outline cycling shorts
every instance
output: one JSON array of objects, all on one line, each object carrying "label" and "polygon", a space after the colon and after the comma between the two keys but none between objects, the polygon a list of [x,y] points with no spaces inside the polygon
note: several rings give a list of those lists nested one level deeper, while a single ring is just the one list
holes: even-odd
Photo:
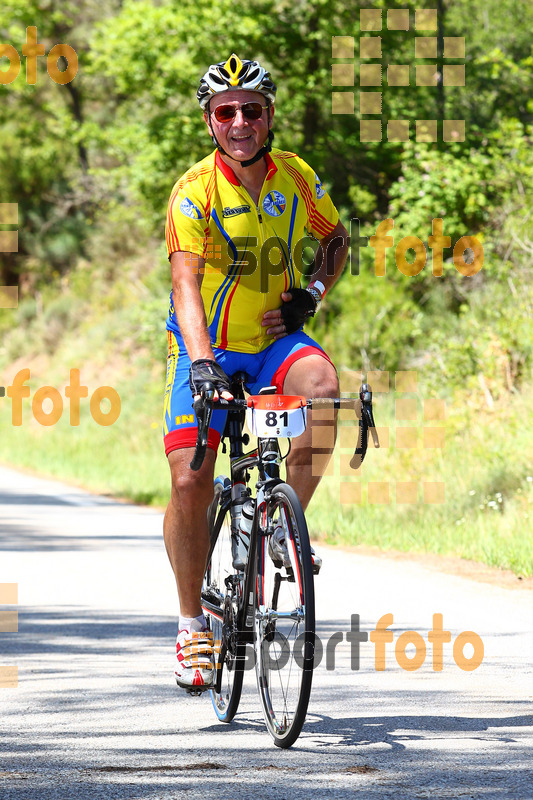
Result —
[{"label": "cycling shorts", "polygon": [[[246,384],[246,390],[251,394],[258,394],[261,388],[275,385],[278,392],[282,394],[284,379],[291,365],[301,358],[311,355],[319,355],[332,363],[322,348],[303,331],[298,331],[276,341],[259,353],[244,353],[215,348],[214,352],[216,360],[229,377],[240,371],[245,372],[249,379]],[[189,385],[189,373],[191,362],[181,337],[173,332],[167,330],[169,347],[167,362],[167,376],[164,403],[164,438],[166,456],[172,451],[196,446],[197,426],[195,414],[192,405],[192,395]],[[208,447],[216,452],[225,426],[227,411],[221,410],[213,410],[208,437]]]}]

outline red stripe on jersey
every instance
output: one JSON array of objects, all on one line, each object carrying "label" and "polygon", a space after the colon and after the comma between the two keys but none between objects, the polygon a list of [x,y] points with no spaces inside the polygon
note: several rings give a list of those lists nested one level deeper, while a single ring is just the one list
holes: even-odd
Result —
[{"label": "red stripe on jersey", "polygon": [[213,171],[213,165],[209,165],[198,169],[192,169],[185,174],[176,184],[175,189],[180,190],[189,183],[195,181],[199,177],[205,174],[208,174]]},{"label": "red stripe on jersey", "polygon": [[316,231],[323,234],[325,236],[329,235],[335,229],[336,225],[330,222],[320,214],[317,211],[313,219],[313,226]]},{"label": "red stripe on jersey", "polygon": [[279,151],[281,152],[275,154],[276,159],[288,159],[297,158],[297,154],[293,153],[289,151]]},{"label": "red stripe on jersey", "polygon": [[230,183],[236,186],[241,186],[240,181],[236,177],[231,167],[226,164],[222,159],[218,150],[217,149],[215,156],[215,163],[222,173]]},{"label": "red stripe on jersey", "polygon": [[176,191],[169,202],[167,214],[166,237],[168,253],[170,254],[180,249],[179,242],[173,216],[173,209],[174,203],[177,197],[177,193]]},{"label": "red stripe on jersey", "polygon": [[[206,203],[205,216],[207,221],[209,221],[211,209],[211,201],[215,186],[215,171],[213,170],[209,178],[206,188]],[[208,229],[207,227],[206,234],[207,236]]]},{"label": "red stripe on jersey", "polygon": [[227,333],[231,303],[241,277],[244,266],[242,263],[239,274],[235,281],[234,285],[228,299],[227,298],[226,304],[221,332],[221,342],[220,346],[222,349],[226,349],[228,344]]},{"label": "red stripe on jersey", "polygon": [[329,235],[334,230],[335,225],[328,220],[317,210],[312,191],[303,177],[295,168],[288,164],[284,164],[285,167],[294,180],[301,192],[305,203],[309,219],[313,230],[323,236]]},{"label": "red stripe on jersey", "polygon": [[274,176],[277,171],[277,167],[269,153],[265,154],[265,159],[267,167],[267,171],[266,180],[270,180]]},{"label": "red stripe on jersey", "polygon": [[284,166],[293,179],[299,189],[305,204],[309,220],[311,221],[313,216],[313,204],[311,192],[305,180],[298,171],[288,164],[285,164]]}]

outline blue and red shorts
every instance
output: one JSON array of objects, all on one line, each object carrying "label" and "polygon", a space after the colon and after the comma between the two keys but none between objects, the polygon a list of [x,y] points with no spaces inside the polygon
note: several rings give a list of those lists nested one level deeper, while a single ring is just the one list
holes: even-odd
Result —
[{"label": "blue and red shorts", "polygon": [[[257,394],[261,388],[268,386],[276,386],[278,392],[282,393],[284,380],[291,365],[299,359],[311,355],[319,355],[331,362],[324,350],[312,339],[302,331],[298,331],[276,341],[259,353],[243,353],[216,348],[214,350],[216,360],[229,377],[240,371],[245,372],[249,379],[245,388],[251,394]],[[192,396],[189,384],[189,371],[191,362],[182,339],[173,332],[167,330],[169,349],[167,361],[167,376],[164,403],[164,440],[166,456],[173,450],[195,446],[197,437],[197,425],[192,403]],[[208,438],[208,446],[216,452],[225,426],[227,411],[215,410],[212,415]]]}]

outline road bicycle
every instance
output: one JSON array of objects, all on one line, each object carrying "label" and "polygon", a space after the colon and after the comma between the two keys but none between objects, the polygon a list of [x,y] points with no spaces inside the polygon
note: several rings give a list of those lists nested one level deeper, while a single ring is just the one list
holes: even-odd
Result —
[{"label": "road bicycle", "polygon": [[[305,721],[312,683],[315,639],[315,618],[313,562],[304,512],[295,491],[280,478],[280,465],[290,451],[290,440],[305,431],[308,409],[354,409],[359,420],[359,436],[351,467],[358,468],[365,457],[370,429],[376,448],[379,444],[372,413],[372,392],[367,384],[362,384],[358,398],[314,399],[276,394],[275,386],[263,389],[259,395],[244,397],[246,374],[238,373],[231,380],[232,401],[220,400],[213,404],[213,387],[208,385],[194,404],[198,425],[198,438],[191,469],[199,469],[205,456],[209,424],[213,407],[227,409],[228,415],[223,437],[229,439],[230,477],[218,476],[214,483],[214,498],[208,510],[210,548],[201,594],[202,606],[215,642],[216,685],[210,690],[214,709],[219,720],[230,723],[238,709],[245,671],[255,668],[260,699],[267,728],[277,746],[287,749],[297,740]],[[276,529],[285,542],[283,560],[269,549],[269,540]],[[235,566],[235,537],[240,536],[248,558],[239,567]],[[242,448],[251,440],[243,430],[245,417],[250,432],[257,437],[257,446],[246,454]],[[258,471],[254,495],[249,484],[251,469]],[[280,438],[288,438],[288,450],[282,456]],[[243,523],[248,510],[248,521]]]}]

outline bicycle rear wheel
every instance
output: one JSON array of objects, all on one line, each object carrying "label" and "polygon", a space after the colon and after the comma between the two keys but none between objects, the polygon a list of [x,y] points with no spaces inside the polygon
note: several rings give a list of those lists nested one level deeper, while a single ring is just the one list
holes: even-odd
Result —
[{"label": "bicycle rear wheel", "polygon": [[233,569],[231,545],[231,524],[230,506],[226,499],[232,484],[227,477],[220,476],[215,479],[215,495],[208,511],[208,520],[210,540],[210,553],[202,587],[202,605],[215,641],[215,686],[210,691],[213,706],[219,720],[230,723],[237,710],[241,695],[245,657],[245,646],[238,641],[237,614],[242,588],[242,577]]},{"label": "bicycle rear wheel", "polygon": [[260,536],[258,544],[257,567],[257,594],[255,614],[256,675],[266,725],[276,745],[283,748],[289,748],[299,736],[305,720],[310,695],[313,671],[315,627],[314,591],[312,564],[307,526],[300,502],[294,490],[286,484],[279,484],[273,490],[267,502],[267,519],[260,519],[262,529],[264,524],[272,530],[279,524],[283,528],[291,565],[276,568],[268,552],[269,536]]}]

